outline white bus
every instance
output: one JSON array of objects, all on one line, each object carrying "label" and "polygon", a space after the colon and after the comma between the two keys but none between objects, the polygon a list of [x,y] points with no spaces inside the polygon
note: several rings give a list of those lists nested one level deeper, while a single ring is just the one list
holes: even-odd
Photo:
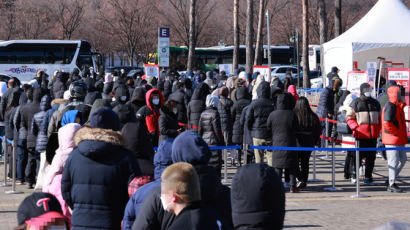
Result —
[{"label": "white bus", "polygon": [[37,71],[39,70],[43,70],[51,77],[55,71],[60,70],[66,72],[70,72],[77,68],[81,71],[89,67],[94,67],[95,70],[98,70],[101,63],[101,55],[97,53],[92,52],[91,44],[89,42],[81,40],[12,40],[8,41],[0,41],[0,72],[11,76],[19,78],[21,82],[27,82],[34,78]]},{"label": "white bus", "polygon": [[311,71],[316,71],[320,69],[320,45],[309,45],[309,67]]}]

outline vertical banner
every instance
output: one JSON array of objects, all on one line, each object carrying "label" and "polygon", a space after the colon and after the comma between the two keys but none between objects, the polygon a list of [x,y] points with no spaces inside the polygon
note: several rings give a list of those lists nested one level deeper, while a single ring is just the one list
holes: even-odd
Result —
[{"label": "vertical banner", "polygon": [[[410,80],[410,68],[388,68],[387,71],[387,80],[392,80],[396,81],[397,84],[403,86],[405,89],[405,94],[406,104],[409,105],[409,99],[410,85],[409,86]],[[405,119],[409,121],[409,106],[406,106],[404,109],[405,115]],[[410,131],[410,125],[407,121],[406,123],[407,127],[407,132],[409,135]]]},{"label": "vertical banner", "polygon": [[377,66],[377,62],[367,62],[367,66],[368,80],[369,81],[368,83],[373,87],[373,91],[372,93],[374,98],[376,98],[376,84]]},{"label": "vertical banner", "polygon": [[347,90],[354,94],[355,94],[358,96],[360,96],[360,85],[363,83],[367,83],[368,81],[368,76],[367,71],[349,71],[347,75]]},{"label": "vertical banner", "polygon": [[158,78],[159,78],[160,72],[159,65],[147,64],[144,65],[145,70],[145,74],[146,78],[150,77],[151,76]]},{"label": "vertical banner", "polygon": [[270,67],[268,66],[253,66],[253,73],[258,72],[262,75],[264,76],[265,81],[269,82],[270,83],[271,78],[271,74]]},{"label": "vertical banner", "polygon": [[158,65],[161,67],[169,67],[169,59],[170,53],[169,55],[170,37],[170,29],[168,28],[159,28],[158,31]]}]

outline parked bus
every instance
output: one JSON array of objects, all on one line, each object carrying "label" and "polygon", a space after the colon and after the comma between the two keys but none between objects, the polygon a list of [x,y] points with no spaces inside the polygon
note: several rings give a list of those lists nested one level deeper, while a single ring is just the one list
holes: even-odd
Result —
[{"label": "parked bus", "polygon": [[308,46],[309,52],[309,67],[311,71],[316,71],[320,70],[320,45],[310,45]]},{"label": "parked bus", "polygon": [[[195,60],[197,67],[204,69],[208,66],[223,64],[232,64],[233,60],[233,46],[215,46],[213,47],[197,47],[195,50]],[[290,46],[271,46],[271,61],[272,65],[290,65],[294,64],[294,48]],[[184,46],[170,46],[170,67],[179,70],[186,70],[186,66],[188,53],[188,48]],[[239,64],[242,65],[246,64],[246,46],[242,45],[241,44],[239,52]],[[152,53],[149,55],[149,59],[148,63],[151,64],[157,63],[157,57],[156,53]],[[262,62],[265,66],[268,62],[268,58],[263,57]],[[262,48],[267,49],[267,45]]]},{"label": "parked bus", "polygon": [[0,73],[7,74],[18,78],[23,82],[28,82],[33,78],[38,70],[43,70],[51,77],[55,71],[60,70],[66,72],[70,72],[77,68],[81,71],[83,71],[87,68],[92,67],[96,70],[100,70],[101,60],[101,55],[92,51],[91,43],[81,40],[12,40],[8,41],[0,41]]}]

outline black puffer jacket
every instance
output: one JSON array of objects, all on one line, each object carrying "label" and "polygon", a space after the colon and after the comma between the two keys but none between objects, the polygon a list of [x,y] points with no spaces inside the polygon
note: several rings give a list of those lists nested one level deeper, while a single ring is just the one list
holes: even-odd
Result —
[{"label": "black puffer jacket", "polygon": [[187,109],[187,113],[190,126],[194,128],[194,129],[198,129],[198,124],[201,114],[205,109],[206,108],[205,101],[206,95],[203,94],[205,94],[201,88],[196,88],[198,89],[195,89],[191,98],[191,100],[188,104]]},{"label": "black puffer jacket", "polygon": [[179,134],[178,130],[179,128],[177,119],[177,115],[176,115],[166,107],[164,105],[161,109],[161,114],[159,118],[159,129],[160,133],[159,140],[159,144],[164,140],[168,138],[175,138]]},{"label": "black puffer jacket", "polygon": [[101,99],[102,97],[101,93],[97,91],[92,91],[94,92],[88,92],[84,100],[84,104],[86,104],[92,106],[94,102],[98,99]]},{"label": "black puffer jacket", "polygon": [[224,97],[225,96],[220,96],[218,107],[218,111],[220,116],[221,122],[221,127],[223,132],[231,132],[232,130],[232,125],[233,123],[231,115],[231,109],[233,105],[233,101],[228,98]]},{"label": "black puffer jacket", "polygon": [[47,147],[48,140],[47,131],[41,131],[41,128],[43,120],[47,110],[51,108],[51,97],[48,95],[46,95],[42,97],[40,104],[40,112],[39,112],[34,115],[31,127],[31,133],[35,136],[37,136],[36,143],[36,151],[41,152],[45,151]]},{"label": "black puffer jacket", "polygon": [[271,167],[265,164],[249,164],[240,168],[235,175],[232,182],[231,196],[232,210],[232,216],[234,229],[271,230],[282,229],[285,215],[285,192],[280,178]]},{"label": "black puffer jacket", "polygon": [[19,105],[16,109],[15,114],[13,120],[15,133],[14,134],[14,138],[17,139],[22,140],[27,139],[27,132],[28,130],[24,127],[22,125],[22,115],[21,111],[23,107],[27,104],[28,100],[27,94],[23,92],[20,97],[19,100]]},{"label": "black puffer jacket", "polygon": [[153,176],[154,174],[154,169],[153,160],[155,152],[154,152],[151,140],[147,130],[143,122],[139,120],[134,120],[136,121],[126,123],[122,128],[121,132],[125,140],[125,147],[130,150],[136,155],[139,167],[142,175],[146,175]]},{"label": "black puffer jacket", "polygon": [[4,121],[5,131],[5,137],[8,139],[13,140],[14,138],[14,127],[13,118],[19,103],[20,96],[22,93],[19,89],[15,88],[14,88],[10,96],[10,99],[5,111]]},{"label": "black puffer jacket", "polygon": [[33,118],[36,113],[40,112],[40,102],[45,93],[45,89],[41,88],[35,88],[33,91],[33,102],[29,103],[25,105],[21,108],[21,126],[25,128],[25,129],[29,131],[27,135],[27,148],[35,148],[36,146],[36,140],[37,136],[30,132],[31,127]]},{"label": "black puffer jacket", "polygon": [[138,87],[134,89],[131,99],[126,104],[131,106],[131,107],[133,110],[134,116],[138,110],[145,105],[145,96],[146,92],[144,88],[140,87]]},{"label": "black puffer jacket", "polygon": [[164,87],[163,95],[165,100],[167,100],[169,96],[170,94],[171,96],[172,90],[172,85],[173,85],[171,81],[169,80],[165,80]]},{"label": "black puffer jacket", "polygon": [[124,143],[121,133],[107,129],[83,127],[75,134],[75,141],[76,147],[70,155],[66,162],[62,176],[61,189],[62,195],[68,206],[73,210],[71,222],[73,229],[121,229],[121,223],[123,215],[128,199],[128,185],[136,176],[140,176],[140,172],[134,154],[123,147]]},{"label": "black puffer jacket", "polygon": [[201,114],[199,122],[199,127],[198,132],[199,134],[205,141],[209,146],[219,146],[224,145],[224,139],[223,139],[221,126],[219,114],[216,108],[212,107],[213,108],[208,108]]},{"label": "black puffer jacket", "polygon": [[240,120],[243,109],[251,103],[250,96],[246,87],[239,87],[236,92],[236,100],[234,104],[231,109],[231,116],[233,120],[233,129],[232,142],[235,144],[239,144],[243,143],[243,127],[240,122]]},{"label": "black puffer jacket", "polygon": [[[271,132],[272,146],[287,147],[296,147],[296,131],[299,130],[298,125],[298,120],[296,115],[293,110],[289,109],[291,103],[289,98],[284,94],[280,94],[277,98],[277,110],[273,111],[269,116],[267,123],[270,134]],[[297,164],[297,151],[273,150],[272,155],[272,167],[277,168],[296,168]]]},{"label": "black puffer jacket", "polygon": [[55,80],[53,84],[53,94],[54,98],[63,98],[64,93],[67,89],[66,83],[70,74],[63,72],[58,72],[55,77]]},{"label": "black puffer jacket", "polygon": [[173,100],[177,102],[178,103],[177,108],[178,106],[178,116],[177,118],[178,122],[185,124],[187,123],[187,117],[186,115],[187,113],[185,99],[185,92],[182,90],[177,90],[169,96],[168,100]]},{"label": "black puffer jacket", "polygon": [[269,99],[270,97],[270,88],[269,83],[265,82],[261,82],[257,90],[258,99],[255,100],[251,103],[247,113],[246,126],[251,130],[251,134],[252,138],[268,139],[271,137],[271,133],[268,130],[267,126],[267,122],[269,115],[274,109],[274,105],[273,101]]}]

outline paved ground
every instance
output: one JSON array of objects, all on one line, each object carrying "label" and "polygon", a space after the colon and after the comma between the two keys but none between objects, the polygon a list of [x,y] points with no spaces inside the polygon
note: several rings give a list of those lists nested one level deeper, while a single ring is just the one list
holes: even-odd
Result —
[{"label": "paved ground", "polygon": [[[397,221],[410,223],[410,166],[406,165],[399,180],[400,187],[408,191],[406,193],[396,194],[387,192],[384,184],[387,174],[387,168],[386,163],[383,159],[377,158],[376,163],[374,177],[378,185],[369,187],[361,187],[361,193],[371,197],[358,199],[349,197],[355,193],[355,185],[343,178],[343,169],[342,162],[344,158],[344,153],[338,153],[336,159],[336,187],[344,189],[336,192],[329,192],[322,190],[331,185],[331,161],[319,159],[323,155],[317,156],[317,178],[322,181],[309,184],[307,190],[296,194],[286,193],[286,206],[285,229],[371,229],[384,224],[390,221]],[[25,186],[17,186],[17,189],[25,192],[24,194],[14,195],[7,195],[3,192],[11,189],[10,187],[4,188],[0,188],[0,229],[12,229],[16,224],[16,213],[19,203],[33,190],[27,190]],[[0,181],[3,182],[4,169],[2,163],[0,166]],[[235,168],[229,167],[229,171],[228,179],[230,180],[235,172]]]}]

